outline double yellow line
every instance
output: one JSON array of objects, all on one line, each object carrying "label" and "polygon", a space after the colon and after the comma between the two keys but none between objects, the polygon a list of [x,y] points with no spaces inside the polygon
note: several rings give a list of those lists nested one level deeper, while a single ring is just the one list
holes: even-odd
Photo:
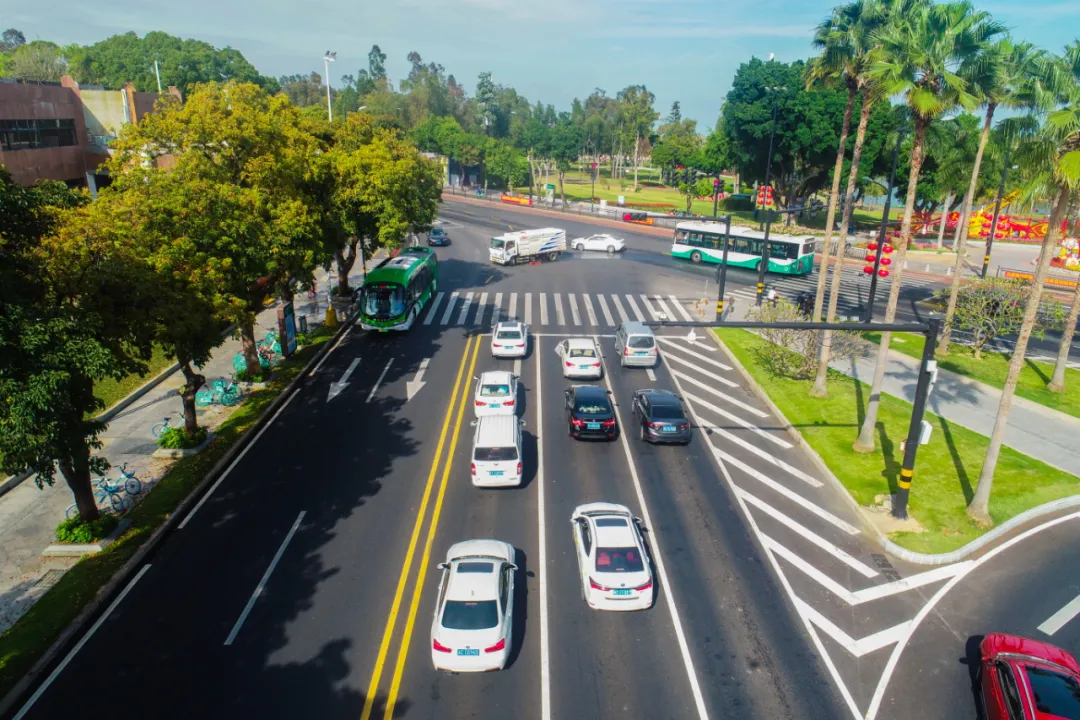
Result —
[{"label": "double yellow line", "polygon": [[[443,469],[407,613],[383,715],[384,720],[391,720],[399,691],[412,634],[430,559],[430,555],[444,498],[471,384],[468,380],[473,374],[481,341],[478,336],[467,339],[436,448],[423,496],[412,533],[363,707],[361,720],[371,719],[382,675],[389,653],[409,577],[440,465]],[[444,447],[448,451],[442,463]],[[448,432],[450,439],[447,449]]]}]

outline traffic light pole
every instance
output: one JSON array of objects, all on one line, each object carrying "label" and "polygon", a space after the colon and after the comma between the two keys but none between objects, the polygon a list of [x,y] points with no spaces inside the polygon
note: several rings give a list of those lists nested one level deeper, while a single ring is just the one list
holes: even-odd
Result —
[{"label": "traffic light pole", "polygon": [[717,216],[718,206],[718,198],[720,190],[720,179],[716,178],[714,181],[714,200],[713,217]]},{"label": "traffic light pole", "polygon": [[[878,274],[888,227],[900,149],[905,129],[902,124],[898,129],[897,141],[894,150],[886,200],[879,233],[877,247],[864,318],[864,323],[871,323],[873,319],[873,312],[878,280]],[[847,238],[840,238],[839,242],[844,243]]]},{"label": "traffic light pole", "polygon": [[928,322],[913,406],[912,416],[904,449],[902,465],[897,484],[898,488],[892,509],[893,516],[898,519],[906,519],[909,496],[913,478],[916,455],[922,436],[922,427],[925,410],[934,375],[934,354],[942,320],[938,318],[930,318]]},{"label": "traffic light pole", "polygon": [[981,276],[984,280],[987,275],[991,254],[992,245],[995,238],[1001,207],[1002,199],[1009,169],[1011,145],[1006,140],[1006,148],[1004,158],[1004,168],[999,186],[989,234],[987,240],[983,263],[981,271]]},{"label": "traffic light pole", "polygon": [[771,213],[768,206],[768,194],[770,185],[771,163],[772,158],[778,106],[778,94],[774,94],[774,105],[772,115],[772,121],[766,169],[765,182],[766,203],[764,207],[765,217],[764,236],[762,248],[762,258],[758,265],[758,280],[756,290],[756,305],[761,306],[763,299],[765,274],[769,260],[769,237],[771,222]]},{"label": "traffic light pole", "polygon": [[724,245],[722,255],[721,265],[718,269],[718,292],[716,310],[716,314],[717,322],[723,322],[727,269],[728,265],[728,259],[729,245],[731,241],[730,235],[731,219],[730,213],[725,220],[726,227],[723,241]]}]

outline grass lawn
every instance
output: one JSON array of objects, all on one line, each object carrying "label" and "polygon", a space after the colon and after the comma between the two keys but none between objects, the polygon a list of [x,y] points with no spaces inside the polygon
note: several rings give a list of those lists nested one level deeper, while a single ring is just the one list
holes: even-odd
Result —
[{"label": "grass lawn", "polygon": [[103,401],[107,409],[156,376],[171,364],[173,360],[165,355],[162,349],[155,345],[152,356],[148,364],[148,372],[144,375],[130,375],[119,381],[110,379],[97,382],[94,387],[94,395]]},{"label": "grass lawn", "polygon": [[[1053,372],[1053,365],[1028,359],[1021,371],[1017,386],[1016,395],[1080,419],[1080,370],[1066,368],[1065,392],[1056,393],[1045,388]],[[984,352],[981,360],[976,360],[967,346],[951,343],[948,358],[938,358],[939,367],[999,389],[1003,388],[1010,356],[998,353]],[[894,334],[889,348],[920,360],[925,340],[920,334]],[[880,334],[868,333],[863,336],[872,342],[879,342]]]},{"label": "grass lawn", "polygon": [[178,460],[140,503],[125,515],[133,523],[123,536],[104,551],[81,560],[0,638],[0,696],[8,692],[123,565],[168,517],[234,443],[251,427],[263,409],[271,403],[334,332],[322,325],[311,335],[309,345],[283,364],[267,388],[251,393],[237,410],[217,429],[214,442],[200,454]]},{"label": "grass lawn", "polygon": [[[902,459],[898,443],[906,438],[912,405],[891,396],[883,394],[878,416],[877,451],[869,454],[856,453],[850,448],[862,421],[868,386],[830,370],[828,399],[811,398],[808,393],[811,382],[772,377],[756,361],[752,349],[763,341],[746,330],[716,330],[739,360],[861,505],[872,505],[876,495],[895,493]],[[984,533],[964,512],[978,478],[989,441],[985,437],[929,413],[925,416],[934,428],[929,444],[919,449],[909,507],[911,515],[927,530],[922,533],[894,533],[890,538],[905,548],[924,553],[943,553],[957,548]],[[991,517],[999,524],[1028,509],[1059,498],[1080,493],[1080,479],[1005,447],[1000,454],[990,506]]]}]

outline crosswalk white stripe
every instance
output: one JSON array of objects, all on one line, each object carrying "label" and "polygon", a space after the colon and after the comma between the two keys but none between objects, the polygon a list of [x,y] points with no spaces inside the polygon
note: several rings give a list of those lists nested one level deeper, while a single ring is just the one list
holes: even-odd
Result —
[{"label": "crosswalk white stripe", "polygon": [[440,321],[440,325],[447,325],[450,320],[456,304],[459,294],[456,290],[450,295],[446,309],[444,314]]},{"label": "crosswalk white stripe", "polygon": [[[637,321],[644,321],[644,317],[632,295],[627,294],[625,297]],[[616,297],[616,301],[618,303],[617,296],[612,297]]]},{"label": "crosswalk white stripe", "polygon": [[436,316],[437,310],[445,295],[445,292],[439,292],[430,306],[427,314],[423,322],[424,325],[430,325]]},{"label": "crosswalk white stripe", "polygon": [[473,292],[467,292],[464,297],[462,308],[457,320],[455,324],[460,325],[465,323],[472,304]]},{"label": "crosswalk white stripe", "polygon": [[595,326],[599,324],[595,313],[593,307],[590,296],[587,294],[583,294],[583,303],[590,323]]},{"label": "crosswalk white stripe", "polygon": [[671,301],[682,315],[685,321],[692,321],[693,319],[689,312],[685,309],[680,301],[673,295],[668,295]]},{"label": "crosswalk white stripe", "polygon": [[667,362],[675,362],[693,369],[696,372],[719,382],[733,388],[738,387],[738,384],[726,378],[704,370],[691,362],[668,352],[661,357]]},{"label": "crosswalk white stripe", "polygon": [[505,319],[502,309],[502,303],[503,293],[496,293],[494,301],[495,309],[493,313],[492,320],[493,325]]},{"label": "crosswalk white stripe", "polygon": [[598,294],[598,300],[607,325],[611,326],[615,325],[606,301],[602,294]]},{"label": "crosswalk white stripe", "polygon": [[579,312],[575,293],[569,293],[568,298],[574,326],[581,325],[581,320]]},{"label": "crosswalk white stripe", "polygon": [[658,339],[665,344],[668,349],[675,348],[680,352],[691,356],[726,371],[732,371],[732,367],[721,362],[715,360],[689,349],[684,342],[678,342],[674,339],[663,336],[658,336]]},{"label": "crosswalk white stripe", "polygon": [[703,399],[688,393],[685,395],[701,406],[736,423],[746,429],[756,434],[760,437],[784,449],[790,449],[793,444],[764,430],[751,423],[744,420],[738,416],[710,403]]},{"label": "crosswalk white stripe", "polygon": [[487,308],[488,293],[484,292],[480,296],[477,306],[477,310],[474,323],[479,326],[483,326]]},{"label": "crosswalk white stripe", "polygon": [[658,320],[659,318],[657,312],[653,307],[649,301],[648,297],[644,294],[639,294],[643,304],[651,316],[652,320]]},{"label": "crosswalk white stripe", "polygon": [[658,306],[664,320],[670,320],[676,320],[662,298],[656,297],[652,299]]},{"label": "crosswalk white stripe", "polygon": [[[539,293],[540,319],[540,324],[546,326],[548,323],[548,316],[546,298],[546,293]],[[532,306],[527,306],[527,318],[528,316]],[[527,324],[532,324],[527,322]]]},{"label": "crosswalk white stripe", "polygon": [[508,314],[509,319],[518,320],[517,309],[518,297],[518,293],[510,293],[509,307]]},{"label": "crosswalk white stripe", "polygon": [[719,397],[726,402],[739,407],[748,412],[758,417],[763,419],[768,417],[768,413],[762,411],[716,389],[678,370],[669,369],[672,375],[697,386],[702,389]]},{"label": "crosswalk white stripe", "polygon": [[555,309],[557,324],[561,326],[566,324],[560,293],[553,293],[553,301]]},{"label": "crosswalk white stripe", "polygon": [[628,322],[629,319],[618,296],[613,294],[612,299],[615,306],[621,322]]}]

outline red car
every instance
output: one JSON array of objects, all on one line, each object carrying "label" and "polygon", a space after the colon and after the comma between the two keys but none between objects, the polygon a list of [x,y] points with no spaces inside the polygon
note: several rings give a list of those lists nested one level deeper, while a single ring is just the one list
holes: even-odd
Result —
[{"label": "red car", "polygon": [[985,637],[981,644],[980,680],[982,700],[987,720],[1080,720],[1080,666],[1075,658],[1066,651],[1048,644],[1015,636],[993,633]]}]

